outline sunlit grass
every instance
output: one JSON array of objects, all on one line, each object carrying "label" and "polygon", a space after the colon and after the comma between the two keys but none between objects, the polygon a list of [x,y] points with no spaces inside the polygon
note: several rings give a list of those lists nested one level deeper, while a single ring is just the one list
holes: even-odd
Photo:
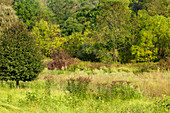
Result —
[{"label": "sunlit grass", "polygon": [[[158,105],[154,103],[159,101],[155,98],[162,98],[163,95],[170,96],[169,82],[170,76],[170,71],[156,71],[158,70],[148,72],[136,73],[132,72],[137,69],[134,67],[129,67],[129,65],[123,65],[121,66],[113,66],[109,69],[105,67],[98,69],[87,69],[83,70],[77,69],[75,71],[63,70],[57,71],[59,70],[49,70],[45,69],[39,76],[36,80],[29,82],[20,82],[20,88],[15,88],[15,82],[10,81],[8,82],[4,82],[2,87],[0,85],[0,112],[5,113],[48,113],[46,112],[53,113],[105,113],[159,113],[168,112],[169,109],[163,106],[170,101],[169,98],[165,98],[166,101],[159,102]],[[137,86],[138,90],[142,95],[142,97],[138,98],[123,99],[119,98],[113,98],[107,97],[110,99],[105,99],[101,97],[97,91],[98,84],[111,84],[113,80],[114,81],[127,81],[132,83],[132,85]],[[75,79],[81,76],[82,77],[87,77],[91,79],[91,81],[89,84],[89,89],[93,89],[94,92],[87,91],[86,98],[82,98],[75,95],[71,95],[67,88],[67,80],[71,78]]]}]

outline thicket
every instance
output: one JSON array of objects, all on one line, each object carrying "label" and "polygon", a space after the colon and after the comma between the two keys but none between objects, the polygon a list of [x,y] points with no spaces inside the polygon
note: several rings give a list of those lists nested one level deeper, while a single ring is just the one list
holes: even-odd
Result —
[{"label": "thicket", "polygon": [[8,81],[9,80],[16,81],[16,85],[19,86],[19,81],[30,81],[34,80],[43,69],[43,62],[41,61],[43,57],[42,57],[40,49],[36,44],[35,38],[28,32],[27,28],[24,24],[20,23],[15,23],[17,24],[14,24],[9,28],[5,30],[3,35],[0,38],[0,80]]}]

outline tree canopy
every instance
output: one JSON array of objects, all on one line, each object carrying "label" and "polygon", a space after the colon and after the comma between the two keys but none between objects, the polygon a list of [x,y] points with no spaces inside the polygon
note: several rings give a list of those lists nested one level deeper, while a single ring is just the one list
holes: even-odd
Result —
[{"label": "tree canopy", "polygon": [[1,27],[0,25],[1,34],[3,34],[3,30],[9,27],[14,23],[18,21],[23,21],[28,27],[29,31],[34,35],[36,40],[36,44],[41,48],[41,52],[48,58],[52,49],[61,49],[67,52],[73,56],[84,60],[106,62],[120,62],[122,63],[131,62],[131,60],[135,60],[137,62],[149,62],[147,61],[155,62],[161,59],[167,59],[169,56],[169,36],[169,0],[14,0],[6,1],[2,0],[0,8],[0,21]]}]

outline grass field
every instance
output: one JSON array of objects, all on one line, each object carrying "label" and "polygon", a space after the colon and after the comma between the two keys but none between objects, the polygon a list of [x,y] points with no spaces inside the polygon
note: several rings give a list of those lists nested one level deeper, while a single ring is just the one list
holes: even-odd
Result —
[{"label": "grass field", "polygon": [[145,69],[143,72],[141,68],[134,65],[113,65],[109,67],[102,66],[99,68],[90,68],[86,63],[86,66],[77,66],[76,69],[64,69],[60,71],[54,70],[49,70],[45,69],[39,76],[36,80],[29,82],[20,82],[20,88],[15,88],[15,82],[10,81],[8,82],[3,82],[0,87],[0,113],[168,113],[170,109],[170,88],[169,90],[170,82],[170,73],[168,70],[164,71],[160,71],[159,69]]}]

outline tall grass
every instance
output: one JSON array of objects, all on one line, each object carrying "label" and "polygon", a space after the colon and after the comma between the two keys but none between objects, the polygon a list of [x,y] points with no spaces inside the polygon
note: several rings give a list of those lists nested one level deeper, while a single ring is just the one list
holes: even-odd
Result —
[{"label": "tall grass", "polygon": [[[135,68],[124,65],[123,67],[119,66],[113,67],[101,67],[98,69],[89,69],[85,68],[85,70],[75,69],[75,71],[67,71],[61,70],[59,74],[56,70],[45,70],[41,74],[37,80],[30,82],[21,82],[20,88],[15,88],[15,84],[11,81],[3,83],[3,86],[0,86],[0,112],[5,113],[29,113],[33,112],[40,113],[76,113],[74,112],[83,113],[107,113],[105,112],[114,113],[164,113],[169,112],[170,100],[169,95],[170,97],[169,84],[169,71],[159,72],[155,71],[139,73],[137,74],[132,72],[137,69]],[[167,96],[161,96],[165,94]]]}]

